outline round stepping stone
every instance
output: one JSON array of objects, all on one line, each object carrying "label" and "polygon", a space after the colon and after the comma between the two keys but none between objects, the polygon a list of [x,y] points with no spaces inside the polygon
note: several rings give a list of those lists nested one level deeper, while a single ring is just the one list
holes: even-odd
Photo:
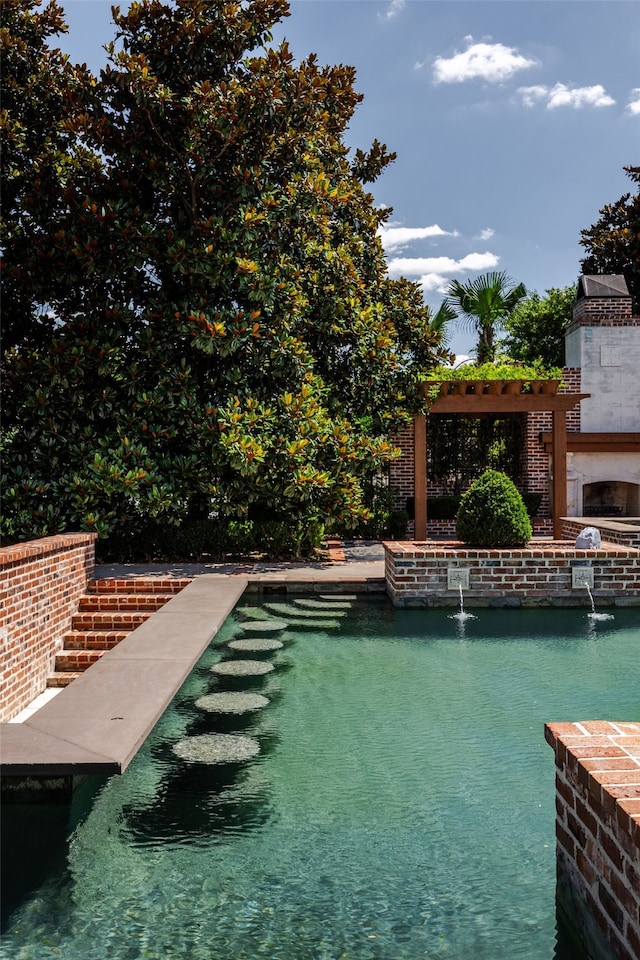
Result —
[{"label": "round stepping stone", "polygon": [[257,637],[230,641],[227,646],[234,650],[249,652],[257,652],[272,651],[280,649],[284,646],[283,642],[276,639],[266,638],[259,638]]},{"label": "round stepping stone", "polygon": [[212,764],[221,763],[237,762],[250,759],[260,753],[260,747],[258,741],[250,737],[226,734],[208,734],[185,739],[179,742],[173,748],[175,754],[181,759],[192,762]]},{"label": "round stepping stone", "polygon": [[233,660],[229,661],[223,661],[216,664],[211,668],[212,673],[222,676],[256,676],[265,674],[274,670],[274,665],[268,662],[251,660]]},{"label": "round stepping stone", "polygon": [[240,625],[245,632],[270,632],[278,632],[286,629],[287,623],[275,620],[257,620],[253,621],[246,621]]},{"label": "round stepping stone", "polygon": [[204,696],[195,701],[197,707],[208,712],[231,714],[239,714],[260,709],[269,704],[269,699],[261,695],[252,693],[222,692]]}]

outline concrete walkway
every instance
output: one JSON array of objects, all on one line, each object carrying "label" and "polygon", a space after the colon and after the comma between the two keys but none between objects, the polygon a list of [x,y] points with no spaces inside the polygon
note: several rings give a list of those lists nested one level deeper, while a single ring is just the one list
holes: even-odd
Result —
[{"label": "concrete walkway", "polygon": [[350,581],[381,581],[384,577],[384,550],[380,542],[343,541],[329,543],[327,560],[316,561],[221,563],[195,563],[173,564],[154,563],[142,564],[110,564],[96,565],[95,579],[126,579],[136,577],[162,577],[193,578],[207,574],[229,577],[245,577],[248,583],[272,582],[291,583],[326,583],[332,581],[339,583]]},{"label": "concrete walkway", "polygon": [[96,579],[126,580],[135,576],[192,578],[192,582],[77,679],[39,709],[28,713],[24,722],[0,724],[0,771],[4,778],[3,790],[22,789],[26,778],[35,786],[47,778],[67,780],[79,775],[93,774],[112,775],[124,771],[169,703],[244,592],[280,587],[293,592],[321,590],[380,592],[384,591],[384,562],[381,544],[334,544],[328,561],[301,563],[99,565],[96,569]]}]

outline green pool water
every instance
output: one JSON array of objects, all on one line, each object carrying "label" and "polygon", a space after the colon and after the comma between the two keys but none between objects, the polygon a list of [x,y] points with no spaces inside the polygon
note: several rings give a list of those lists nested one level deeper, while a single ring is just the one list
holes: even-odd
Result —
[{"label": "green pool water", "polygon": [[[226,623],[124,776],[85,784],[71,807],[6,807],[2,817],[4,930],[0,955],[11,960],[143,960],[432,960],[573,960],[567,946],[557,943],[555,915],[554,761],[543,734],[544,720],[639,719],[640,610],[615,610],[615,619],[597,623],[583,610],[474,611],[477,617],[461,623],[447,611],[396,611],[381,601],[355,602],[342,619],[305,620],[279,634],[284,648],[263,655],[277,668],[257,678],[217,678],[209,668],[221,658],[244,657],[224,645],[243,636],[242,621],[255,616],[287,621],[286,613],[243,605]],[[241,764],[209,767],[185,763],[172,752],[178,740],[209,732],[243,733],[260,741],[260,756]],[[239,717],[204,713],[194,702],[207,693],[233,689],[261,693],[271,701],[264,709]]]}]

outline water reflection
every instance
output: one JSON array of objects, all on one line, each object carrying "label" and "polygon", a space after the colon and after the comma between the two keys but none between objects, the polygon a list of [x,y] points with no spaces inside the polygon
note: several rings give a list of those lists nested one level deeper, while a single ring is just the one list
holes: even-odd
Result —
[{"label": "water reflection", "polygon": [[200,844],[223,843],[239,835],[264,826],[273,814],[270,804],[270,784],[258,765],[237,762],[212,765],[178,763],[174,771],[162,783],[152,802],[142,805],[133,802],[123,807],[120,829],[128,840],[139,845],[166,845],[170,837],[172,843],[196,842]]}]

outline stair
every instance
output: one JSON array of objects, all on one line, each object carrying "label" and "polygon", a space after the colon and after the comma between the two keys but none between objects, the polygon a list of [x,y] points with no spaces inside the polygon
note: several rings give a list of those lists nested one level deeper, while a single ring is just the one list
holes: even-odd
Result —
[{"label": "stair", "polygon": [[47,680],[47,687],[64,687],[80,676],[88,668],[150,617],[189,583],[189,579],[147,578],[138,578],[129,580],[109,579],[89,582],[86,594],[80,599],[77,612],[72,619],[71,628],[63,637],[63,649],[56,655],[54,672]]}]

